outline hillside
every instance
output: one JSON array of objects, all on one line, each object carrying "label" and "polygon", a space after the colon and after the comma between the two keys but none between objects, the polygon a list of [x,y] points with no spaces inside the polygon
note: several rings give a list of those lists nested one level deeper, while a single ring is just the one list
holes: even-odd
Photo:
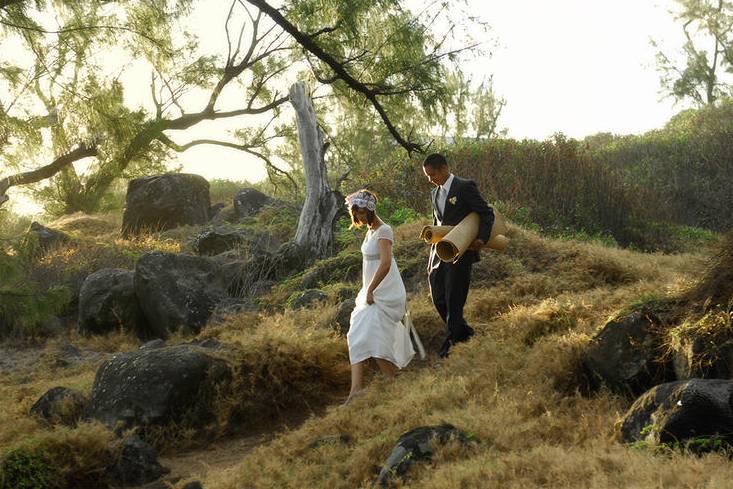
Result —
[{"label": "hillside", "polygon": [[[634,448],[615,439],[615,427],[634,399],[604,389],[592,391],[580,360],[591,338],[611,318],[644,304],[682,295],[703,271],[709,251],[673,255],[641,253],[587,242],[549,239],[517,226],[510,227],[511,246],[504,254],[486,252],[474,272],[466,313],[477,334],[471,342],[457,346],[449,359],[440,361],[435,354],[442,339],[442,326],[429,300],[423,269],[428,249],[416,239],[424,222],[416,221],[396,227],[396,257],[408,288],[409,307],[430,356],[425,361],[416,360],[391,383],[373,374],[364,395],[347,407],[339,407],[347,392],[349,379],[346,342],[338,324],[338,301],[358,289],[358,232],[342,234],[343,251],[272,287],[253,307],[211,321],[195,336],[174,333],[165,344],[182,345],[207,339],[230,347],[214,355],[235,366],[233,383],[214,396],[207,407],[213,413],[203,430],[192,420],[149,432],[179,489],[189,480],[199,479],[205,488],[294,487],[370,487],[399,436],[415,427],[447,423],[467,434],[467,443],[452,441],[438,448],[431,462],[415,464],[399,487],[595,487],[721,487],[733,474],[726,454],[693,455],[678,451],[660,452]],[[113,434],[96,421],[53,426],[27,415],[32,404],[52,386],[67,386],[90,396],[97,368],[115,352],[133,351],[144,343],[127,330],[100,336],[81,336],[72,325],[57,326],[33,338],[4,341],[0,409],[4,413],[0,441],[7,471],[9,454],[21,452],[38,458],[69,487],[87,487],[119,450]],[[50,281],[73,281],[101,266],[132,266],[141,253],[157,249],[175,252],[190,250],[190,236],[200,230],[188,227],[132,241],[117,237],[118,216],[77,216],[53,224],[75,238],[75,243],[52,251],[37,262],[34,270]],[[300,310],[289,306],[303,289],[323,290],[325,299]],[[248,225],[270,224],[269,232],[284,218],[265,214]]]}]

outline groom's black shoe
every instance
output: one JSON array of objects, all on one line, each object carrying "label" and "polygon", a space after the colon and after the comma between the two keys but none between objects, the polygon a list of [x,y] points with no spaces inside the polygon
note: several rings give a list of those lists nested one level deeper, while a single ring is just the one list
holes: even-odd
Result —
[{"label": "groom's black shoe", "polygon": [[449,337],[445,340],[439,351],[440,358],[447,358],[449,355],[449,351],[451,347],[455,344],[460,342],[464,342],[468,341],[474,336],[475,332],[469,325],[465,325],[463,336],[459,339],[454,340]]},{"label": "groom's black shoe", "polygon": [[452,345],[452,340],[451,342],[450,338],[446,338],[439,351],[439,357],[442,358],[447,358],[449,355],[449,350]]}]

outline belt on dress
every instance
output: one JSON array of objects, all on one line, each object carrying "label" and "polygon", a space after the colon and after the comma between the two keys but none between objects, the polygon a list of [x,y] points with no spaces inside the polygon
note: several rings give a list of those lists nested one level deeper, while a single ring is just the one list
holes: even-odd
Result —
[{"label": "belt on dress", "polygon": [[380,259],[380,255],[378,254],[363,254],[364,260],[371,261],[378,260]]}]

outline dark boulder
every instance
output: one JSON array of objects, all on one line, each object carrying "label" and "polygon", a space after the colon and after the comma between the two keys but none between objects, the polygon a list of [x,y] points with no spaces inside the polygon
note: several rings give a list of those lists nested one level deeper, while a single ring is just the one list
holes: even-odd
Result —
[{"label": "dark boulder", "polygon": [[355,299],[351,298],[353,299],[348,299],[340,303],[337,313],[336,320],[338,327],[339,332],[344,335],[346,335],[350,328],[350,321],[351,315],[356,306]]},{"label": "dark boulder", "polygon": [[702,451],[716,447],[722,444],[730,445],[733,440],[733,411],[730,406],[733,401],[733,381],[716,379],[692,379],[661,384],[651,389],[638,398],[624,416],[619,428],[619,438],[626,443],[642,442],[649,446],[685,446],[689,448]]},{"label": "dark boulder", "polygon": [[34,221],[31,224],[28,231],[29,235],[33,235],[37,241],[39,250],[44,252],[54,248],[71,242],[71,238],[66,234],[60,231],[49,228],[44,226],[39,223]]},{"label": "dark boulder", "polygon": [[166,346],[166,341],[160,338],[158,338],[147,342],[142,345],[141,345],[139,349],[143,349],[146,350],[162,348]]},{"label": "dark boulder", "polygon": [[195,225],[204,224],[209,221],[210,207],[209,184],[202,176],[190,174],[164,174],[133,179],[129,182],[127,193],[125,210],[123,216],[122,233],[126,236],[153,231],[158,231],[175,228],[184,225]]},{"label": "dark boulder", "polygon": [[198,255],[217,255],[235,248],[245,247],[250,243],[246,232],[241,230],[237,231],[230,231],[214,229],[210,229],[202,232],[194,237],[192,248]]},{"label": "dark boulder", "polygon": [[136,264],[134,279],[135,292],[149,327],[147,336],[165,338],[169,333],[182,329],[187,332],[198,333],[205,324],[219,301],[227,296],[228,283],[218,264],[210,259],[188,255],[154,252],[143,255]]},{"label": "dark boulder", "polygon": [[226,362],[213,356],[210,349],[192,345],[178,345],[156,348],[147,348],[116,355],[102,364],[98,370],[93,384],[90,408],[90,416],[115,429],[167,424],[186,420],[190,423],[203,425],[212,419],[211,402],[217,387],[230,380],[231,374]]},{"label": "dark boulder", "polygon": [[226,298],[218,303],[212,314],[210,321],[213,323],[219,323],[224,321],[231,316],[235,316],[247,312],[257,311],[257,306],[251,299],[245,298]]},{"label": "dark boulder", "polygon": [[237,192],[233,200],[234,209],[238,218],[250,217],[258,212],[264,207],[273,203],[274,199],[259,191],[253,188],[243,188]]},{"label": "dark boulder", "polygon": [[230,250],[237,250],[238,257],[246,256],[250,257],[257,254],[261,250],[268,252],[272,252],[277,250],[281,243],[268,234],[254,232],[250,230],[214,228],[203,231],[194,237],[192,246],[195,252],[200,255],[219,255]]},{"label": "dark boulder", "polygon": [[256,259],[256,257],[248,256],[239,252],[237,249],[224,252],[211,257],[210,259],[218,265],[222,273],[222,278],[227,285],[228,294],[235,297],[241,297],[241,282],[251,261]]},{"label": "dark boulder", "polygon": [[136,436],[129,436],[123,441],[120,456],[114,466],[110,469],[109,474],[110,481],[114,486],[119,487],[139,486],[156,480],[171,471],[164,467],[159,463],[155,448],[143,440]]},{"label": "dark boulder", "polygon": [[113,331],[122,329],[136,332],[140,337],[144,337],[147,331],[144,316],[135,293],[134,282],[134,272],[121,269],[103,269],[91,274],[84,282],[79,293],[79,331],[84,334],[103,334]]},{"label": "dark boulder", "polygon": [[43,355],[48,364],[58,367],[64,368],[79,363],[83,357],[83,353],[77,347],[66,341],[57,344],[56,347],[46,351]]},{"label": "dark boulder", "polygon": [[70,425],[81,419],[82,416],[88,402],[85,396],[79,392],[62,386],[58,386],[49,390],[40,397],[30,409],[30,414],[39,416],[45,420],[52,423],[60,423]]},{"label": "dark boulder", "polygon": [[299,293],[291,299],[290,303],[291,309],[307,308],[324,301],[328,299],[328,295],[322,291],[317,289],[310,289]]},{"label": "dark boulder", "polygon": [[605,385],[614,391],[625,394],[638,395],[655,385],[673,379],[671,366],[667,362],[662,360],[661,338],[658,332],[659,320],[652,314],[636,311],[612,320],[605,325],[599,333],[595,335],[588,346],[583,359],[583,364],[592,386]]},{"label": "dark boulder", "polygon": [[211,205],[211,206],[209,210],[209,215],[210,219],[214,219],[225,207],[226,209],[226,204],[221,202]]},{"label": "dark boulder", "polygon": [[338,282],[352,282],[360,280],[362,271],[362,257],[360,253],[348,252],[344,251],[335,256],[320,261],[302,276],[301,288],[306,289],[310,289],[317,288],[323,285]]},{"label": "dark boulder", "polygon": [[471,437],[449,424],[445,424],[437,426],[428,426],[416,428],[402,435],[384,463],[377,479],[377,483],[383,487],[387,487],[394,476],[400,477],[404,476],[415,461],[428,460],[432,457],[434,448],[438,445],[445,445],[450,439],[455,439],[462,443],[467,443]]}]

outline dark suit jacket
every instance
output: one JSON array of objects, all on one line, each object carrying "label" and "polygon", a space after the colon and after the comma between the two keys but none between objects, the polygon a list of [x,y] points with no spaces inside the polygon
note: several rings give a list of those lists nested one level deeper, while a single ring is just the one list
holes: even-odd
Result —
[{"label": "dark suit jacket", "polygon": [[[476,212],[480,218],[478,237],[484,241],[488,241],[494,220],[493,210],[481,195],[474,181],[454,176],[445,204],[443,217],[441,221],[441,225],[456,225],[471,212]],[[480,260],[480,255],[478,251],[468,250],[458,261],[467,260],[473,263]],[[433,205],[434,225],[438,223],[438,212],[435,199],[437,188],[433,188],[431,192],[431,201]]]}]

